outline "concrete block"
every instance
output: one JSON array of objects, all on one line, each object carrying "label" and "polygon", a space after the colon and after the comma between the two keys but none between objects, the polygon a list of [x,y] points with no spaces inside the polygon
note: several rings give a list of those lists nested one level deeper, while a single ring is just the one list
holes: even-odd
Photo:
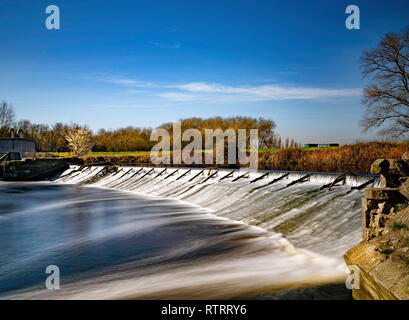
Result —
[{"label": "concrete block", "polygon": [[371,166],[371,173],[374,174],[409,174],[409,167],[408,163],[404,160],[388,159],[376,159]]},{"label": "concrete block", "polygon": [[402,174],[398,173],[400,174],[380,174],[380,186],[383,188],[397,188],[400,186],[401,182]]},{"label": "concrete block", "polygon": [[409,178],[406,178],[401,184],[399,188],[399,192],[406,198],[409,199]]},{"label": "concrete block", "polygon": [[370,188],[364,190],[364,194],[365,198],[369,199],[386,201],[393,200],[398,200],[402,197],[400,193],[398,188]]}]

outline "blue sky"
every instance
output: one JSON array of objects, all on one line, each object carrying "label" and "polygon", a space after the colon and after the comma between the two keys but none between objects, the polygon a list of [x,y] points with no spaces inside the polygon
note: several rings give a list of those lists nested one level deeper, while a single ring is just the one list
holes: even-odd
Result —
[{"label": "blue sky", "polygon": [[[302,142],[334,142],[347,143],[371,137],[362,134],[358,124],[365,108],[360,103],[362,89],[367,81],[362,79],[359,67],[359,58],[363,50],[377,45],[381,36],[387,32],[398,31],[409,24],[409,0],[372,1],[314,0],[250,1],[226,0],[190,1],[150,1],[22,0],[0,0],[0,99],[13,103],[19,118],[41,123],[72,122],[87,124],[94,130],[127,126],[156,126],[162,123],[188,117],[237,116],[265,117],[276,121],[278,133],[283,137],[293,137]],[[345,9],[350,3],[360,7],[361,30],[347,30],[345,26]],[[59,6],[61,17],[61,30],[48,30],[45,26],[46,15],[45,8],[51,4]]]}]

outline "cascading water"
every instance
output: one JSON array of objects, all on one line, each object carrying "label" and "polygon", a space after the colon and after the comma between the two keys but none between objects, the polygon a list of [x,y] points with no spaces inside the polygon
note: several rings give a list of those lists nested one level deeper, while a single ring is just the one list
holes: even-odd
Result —
[{"label": "cascading water", "polygon": [[[218,170],[217,176],[209,178],[213,172],[197,169],[153,168],[137,168],[123,167],[119,173],[111,174],[92,185],[94,186],[139,192],[145,194],[181,200],[209,209],[216,215],[260,227],[266,230],[282,234],[298,247],[306,248],[319,253],[340,258],[344,251],[359,242],[361,233],[360,216],[362,191],[355,188],[373,180],[372,186],[379,184],[379,180],[367,175],[354,176],[350,175],[330,189],[321,187],[334,181],[337,175],[317,173],[310,174],[304,182],[293,183],[308,174],[298,173],[272,172],[265,178],[250,183],[261,176],[266,172],[251,172],[243,176],[247,171],[227,170]],[[83,182],[103,168],[86,168],[83,173],[72,178],[68,175],[60,182],[73,183]]]},{"label": "cascading water", "polygon": [[[73,166],[51,183],[29,184],[23,187],[10,183],[0,184],[0,197],[9,198],[0,208],[0,253],[13,252],[6,246],[18,237],[17,232],[29,233],[28,239],[19,239],[22,249],[11,254],[0,267],[0,274],[6,274],[4,285],[0,280],[0,296],[7,298],[183,298],[227,298],[275,291],[294,287],[342,282],[345,277],[342,255],[347,249],[360,241],[361,225],[360,213],[362,192],[358,187],[380,184],[376,177],[348,175],[329,189],[329,185],[338,177],[334,174],[270,172],[247,172],[243,170],[213,169],[121,167],[116,173],[104,172],[104,167],[90,167],[82,168]],[[52,292],[42,289],[39,283],[45,273],[41,270],[51,260],[67,272],[63,289]],[[27,197],[27,192],[37,194],[24,208],[14,208],[12,198]],[[46,241],[38,241],[36,234],[42,236]],[[37,278],[29,275],[35,273]]]}]

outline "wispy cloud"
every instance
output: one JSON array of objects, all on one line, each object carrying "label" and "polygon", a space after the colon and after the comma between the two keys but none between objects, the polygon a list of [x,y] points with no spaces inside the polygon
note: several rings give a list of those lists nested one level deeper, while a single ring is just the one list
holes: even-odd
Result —
[{"label": "wispy cloud", "polygon": [[300,74],[299,72],[295,71],[281,71],[277,72],[278,74],[283,75],[296,75]]},{"label": "wispy cloud", "polygon": [[[207,99],[212,96],[216,99],[226,100],[226,98],[245,100],[309,100],[327,98],[358,96],[361,94],[361,89],[334,89],[322,88],[285,86],[277,85],[268,85],[241,87],[227,86],[216,83],[194,82],[172,86],[180,90],[179,95],[172,92],[161,93],[161,97],[175,100],[186,99],[203,98]],[[180,95],[183,91],[186,95]]]},{"label": "wispy cloud", "polygon": [[106,76],[96,78],[97,80],[127,87],[129,92],[135,89],[145,88],[144,93],[153,96],[159,97],[166,100],[176,102],[182,102],[186,101],[193,102],[207,102],[211,103],[224,102],[257,101],[299,100],[311,100],[341,98],[361,96],[362,89],[358,88],[348,89],[350,88],[325,88],[313,87],[291,86],[275,84],[271,84],[255,86],[229,86],[218,83],[198,82],[193,82],[177,84],[167,84],[137,80],[135,79],[120,77]]},{"label": "wispy cloud", "polygon": [[159,42],[150,41],[149,43],[159,48],[166,49],[177,49],[181,47],[181,44],[178,42],[173,43],[169,44],[167,44]]},{"label": "wispy cloud", "polygon": [[165,28],[164,26],[164,31],[169,33],[173,33],[178,32],[181,30],[179,27],[174,27],[166,26]]},{"label": "wispy cloud", "polygon": [[91,79],[96,81],[115,84],[119,85],[123,85],[128,87],[145,88],[152,88],[156,86],[156,84],[152,82],[136,80],[136,79],[127,78],[114,76],[94,76],[96,77],[91,77]]},{"label": "wispy cloud", "polygon": [[200,100],[202,101],[207,99],[203,96],[199,98],[197,95],[189,93],[177,92],[165,92],[163,93],[158,93],[157,96],[165,99],[170,101],[179,102],[191,101]]}]

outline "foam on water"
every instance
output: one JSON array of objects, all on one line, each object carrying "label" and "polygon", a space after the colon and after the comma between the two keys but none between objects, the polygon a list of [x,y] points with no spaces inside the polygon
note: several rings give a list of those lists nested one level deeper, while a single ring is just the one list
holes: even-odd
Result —
[{"label": "foam on water", "polygon": [[[220,169],[216,176],[204,182],[214,171],[207,170],[192,180],[203,169],[169,168],[159,176],[164,168],[141,168],[123,167],[120,173],[110,174],[92,185],[95,186],[136,192],[181,200],[212,210],[216,215],[260,227],[268,231],[281,233],[298,247],[304,248],[333,257],[339,257],[350,247],[360,241],[361,225],[360,215],[362,190],[352,188],[374,180],[369,186],[379,184],[379,178],[366,175],[355,176],[349,175],[329,191],[328,188],[320,190],[321,186],[329,184],[340,175],[313,173],[302,183],[289,184],[309,174],[304,172],[295,172],[270,185],[269,183],[283,176],[287,172],[272,172],[265,178],[250,184],[250,182],[268,171],[249,172],[248,176],[232,181],[248,171]],[[87,173],[82,177],[75,177],[75,183],[86,180],[91,174]],[[219,180],[230,172],[234,173],[226,179]],[[69,176],[63,182],[73,183]],[[190,174],[183,175],[190,169]],[[170,175],[177,170],[176,174]]]}]

